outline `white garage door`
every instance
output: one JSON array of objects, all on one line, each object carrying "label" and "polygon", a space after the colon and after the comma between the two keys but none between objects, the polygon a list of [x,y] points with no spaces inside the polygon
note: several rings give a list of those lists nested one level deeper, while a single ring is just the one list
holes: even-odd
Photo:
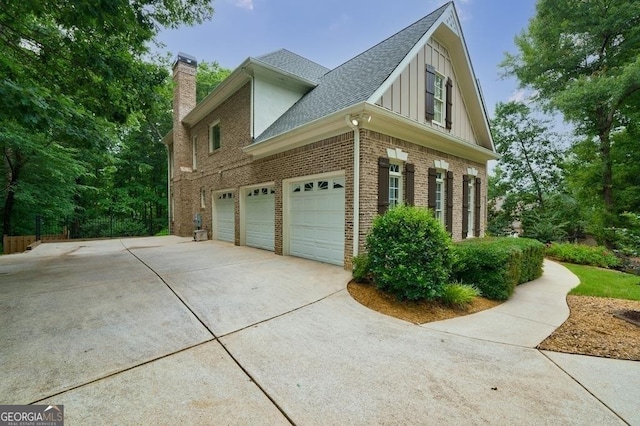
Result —
[{"label": "white garage door", "polygon": [[294,183],[289,186],[290,195],[289,246],[291,255],[339,265],[344,265],[344,242],[345,202],[344,177],[335,177],[333,178],[316,178]]},{"label": "white garage door", "polygon": [[216,238],[223,241],[234,242],[235,240],[235,203],[233,193],[226,192],[224,193],[218,193],[215,198],[214,228],[216,229]]},{"label": "white garage door", "polygon": [[245,217],[246,245],[253,247],[274,251],[275,221],[275,191],[273,186],[267,186],[266,187],[254,188],[246,190]]}]

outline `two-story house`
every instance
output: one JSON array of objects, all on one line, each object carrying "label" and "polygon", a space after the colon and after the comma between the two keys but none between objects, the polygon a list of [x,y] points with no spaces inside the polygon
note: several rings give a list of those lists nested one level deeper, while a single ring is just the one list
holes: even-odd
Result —
[{"label": "two-story house", "polygon": [[180,53],[174,65],[174,129],[163,139],[169,154],[170,217],[172,233],[184,236],[192,235],[194,214],[200,214],[211,238],[349,267],[353,256],[364,250],[365,238],[375,216],[402,202],[430,208],[456,240],[483,235],[486,221],[486,186],[487,160],[497,158],[481,93],[471,64],[454,4],[450,2],[366,51],[332,70],[285,50],[246,60],[198,105],[195,101],[196,59]]}]

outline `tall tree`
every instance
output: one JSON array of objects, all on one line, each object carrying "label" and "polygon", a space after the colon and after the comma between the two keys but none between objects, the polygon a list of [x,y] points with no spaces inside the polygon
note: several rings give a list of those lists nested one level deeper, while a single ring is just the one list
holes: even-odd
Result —
[{"label": "tall tree", "polygon": [[222,67],[216,61],[212,62],[202,61],[198,63],[196,92],[197,103],[201,101],[227,77],[230,75],[232,70]]},{"label": "tall tree", "polygon": [[203,22],[213,13],[209,0],[117,0],[97,2],[92,0],[62,0],[51,2],[36,0],[0,1],[0,141],[3,160],[0,168],[5,181],[2,186],[3,234],[14,233],[13,224],[20,207],[49,208],[58,211],[71,209],[69,198],[82,188],[83,179],[94,171],[89,163],[97,164],[117,140],[117,127],[127,123],[134,114],[144,111],[155,100],[157,87],[165,83],[167,71],[162,66],[145,62],[149,47],[160,28]]},{"label": "tall tree", "polygon": [[548,108],[560,111],[566,119],[574,123],[579,133],[595,141],[602,170],[601,175],[600,195],[606,216],[611,216],[614,211],[614,183],[612,155],[612,130],[627,124],[625,113],[633,104],[636,110],[640,97],[640,2],[632,0],[537,0],[536,14],[525,31],[515,38],[519,52],[515,55],[508,55],[502,65],[508,75],[516,75],[522,86],[534,89],[540,102]]},{"label": "tall tree", "polygon": [[562,177],[561,161],[563,151],[558,145],[559,136],[551,131],[547,121],[534,117],[529,107],[523,103],[517,102],[500,103],[496,106],[495,117],[492,121],[492,133],[496,148],[501,157],[497,167],[498,172],[495,176],[500,178],[495,182],[495,186],[501,188],[504,193],[517,194],[524,202],[535,202],[541,209],[545,208],[545,193],[556,192],[561,183]]}]

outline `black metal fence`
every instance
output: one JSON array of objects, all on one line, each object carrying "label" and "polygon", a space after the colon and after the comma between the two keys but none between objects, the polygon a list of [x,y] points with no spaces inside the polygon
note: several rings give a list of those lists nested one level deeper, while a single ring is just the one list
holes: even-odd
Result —
[{"label": "black metal fence", "polygon": [[35,221],[36,239],[40,240],[104,238],[113,238],[154,235],[167,227],[167,220],[159,218],[136,218],[112,215],[92,218],[74,217],[47,217],[37,214]]}]

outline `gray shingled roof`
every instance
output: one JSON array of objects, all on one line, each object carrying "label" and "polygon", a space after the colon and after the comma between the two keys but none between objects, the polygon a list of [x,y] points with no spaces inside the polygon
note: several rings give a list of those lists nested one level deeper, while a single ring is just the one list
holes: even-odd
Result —
[{"label": "gray shingled roof", "polygon": [[254,61],[261,62],[312,82],[318,84],[320,79],[331,70],[314,62],[289,51],[285,49],[279,50],[256,58],[252,58]]},{"label": "gray shingled roof", "polygon": [[330,114],[366,100],[378,89],[441,15],[449,4],[449,2],[435,11],[366,51],[325,74],[316,87],[304,96],[260,135],[254,141],[259,142],[289,131]]}]

